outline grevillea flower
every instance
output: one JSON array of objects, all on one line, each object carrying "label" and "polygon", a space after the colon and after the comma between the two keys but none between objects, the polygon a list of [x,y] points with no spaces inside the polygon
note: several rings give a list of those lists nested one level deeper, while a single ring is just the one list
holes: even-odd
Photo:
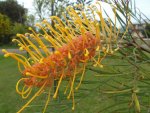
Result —
[{"label": "grevillea flower", "polygon": [[[31,28],[28,29],[32,32],[24,34],[17,34],[18,39],[14,39],[11,41],[15,42],[16,41],[20,47],[20,50],[24,50],[28,52],[30,58],[27,58],[20,54],[15,53],[11,53],[5,50],[1,50],[6,54],[3,56],[7,57],[9,56],[18,61],[18,68],[22,74],[22,78],[17,82],[16,86],[16,90],[24,99],[28,98],[33,88],[38,87],[39,89],[35,94],[18,112],[19,113],[23,111],[31,102],[47,88],[51,89],[53,85],[54,80],[58,80],[58,82],[55,93],[54,92],[53,98],[56,98],[62,81],[63,79],[70,78],[67,87],[66,85],[65,94],[68,89],[69,91],[67,98],[72,97],[73,104],[72,109],[74,110],[75,106],[74,97],[74,90],[78,90],[84,77],[85,69],[89,61],[94,62],[92,66],[97,66],[102,68],[103,66],[101,62],[107,54],[111,54],[118,49],[117,38],[118,38],[119,30],[116,29],[116,18],[115,20],[115,25],[113,28],[110,19],[106,25],[106,23],[102,15],[102,12],[95,6],[88,6],[88,8],[83,10],[81,5],[75,6],[82,9],[77,12],[74,8],[69,6],[67,9],[68,14],[67,18],[64,13],[62,21],[58,16],[52,16],[50,17],[54,24],[53,28],[47,20],[43,20],[42,24],[36,24],[36,26],[40,28],[43,32],[43,34],[39,34]],[[76,76],[79,72],[81,76],[79,84],[76,87],[75,84]],[[50,97],[50,90],[48,96],[43,113],[46,110]],[[95,15],[99,17],[100,21],[97,21]],[[20,91],[20,84],[24,84],[24,85]],[[49,47],[51,47],[55,49],[54,53]],[[45,42],[50,44],[48,48],[45,43]],[[89,14],[86,12],[90,10],[92,12]],[[116,16],[115,9],[114,10],[114,15]],[[103,56],[99,53],[104,53]],[[97,4],[101,7],[99,3]],[[23,65],[23,70],[21,65]]]}]

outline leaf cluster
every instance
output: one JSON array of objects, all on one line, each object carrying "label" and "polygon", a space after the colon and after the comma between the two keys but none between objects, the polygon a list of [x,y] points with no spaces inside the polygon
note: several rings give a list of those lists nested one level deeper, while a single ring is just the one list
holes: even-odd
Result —
[{"label": "leaf cluster", "polygon": [[17,1],[13,0],[7,0],[5,1],[0,1],[0,13],[6,15],[10,18],[12,22],[23,23],[24,23],[26,19],[23,17],[26,15],[27,11],[28,10],[19,4],[18,3]]}]

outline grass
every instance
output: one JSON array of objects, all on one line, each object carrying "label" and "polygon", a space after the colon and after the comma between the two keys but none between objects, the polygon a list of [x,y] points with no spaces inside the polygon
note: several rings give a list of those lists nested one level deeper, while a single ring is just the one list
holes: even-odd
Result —
[{"label": "grass", "polygon": [[[123,93],[115,94],[107,94],[103,93],[103,91],[114,90],[120,90],[132,88],[134,84],[133,83],[135,78],[134,77],[134,73],[132,73],[134,68],[133,66],[129,65],[129,63],[117,56],[113,57],[108,56],[107,60],[104,60],[103,65],[104,63],[104,67],[103,69],[93,68],[87,68],[86,74],[84,80],[84,81],[79,90],[75,92],[76,106],[75,111],[71,110],[72,105],[71,100],[66,100],[67,95],[63,96],[63,90],[66,83],[66,81],[64,81],[59,92],[59,99],[55,100],[52,99],[52,98],[47,110],[47,113],[51,112],[56,113],[112,113],[132,113],[136,112],[134,109],[133,105],[129,109],[129,104],[132,96],[132,92]],[[16,83],[19,79],[21,76],[17,68],[17,63],[13,60],[10,58],[5,59],[3,56],[0,56],[0,92],[1,90],[0,97],[0,113],[14,113],[18,111],[27,101],[28,100],[24,100],[16,93],[15,88]],[[141,63],[137,64],[141,66],[148,74],[141,73],[139,76],[138,74],[139,78],[141,74],[145,76],[145,80],[146,81],[142,80],[136,84],[140,89],[140,93],[138,93],[139,99],[141,104],[145,104],[145,106],[147,106],[150,100],[150,95],[149,86],[150,82],[146,75],[150,74],[149,73],[148,70],[150,69],[149,68],[147,64],[139,64]],[[43,113],[41,112],[43,108],[47,97],[47,93],[44,93],[33,101],[27,109],[25,109],[23,113]],[[148,109],[143,105],[141,108],[143,112],[143,113],[147,111]],[[76,81],[77,85],[78,81]]]},{"label": "grass", "polygon": [[9,58],[8,59],[4,59],[3,56],[0,56],[0,92],[1,90],[0,97],[1,97],[0,100],[0,112],[3,113],[12,113],[16,112],[18,103],[18,101],[21,101],[15,91],[15,85],[17,81],[18,78],[19,80],[19,76],[16,75],[19,75],[18,70],[16,66],[16,65],[15,61]]}]

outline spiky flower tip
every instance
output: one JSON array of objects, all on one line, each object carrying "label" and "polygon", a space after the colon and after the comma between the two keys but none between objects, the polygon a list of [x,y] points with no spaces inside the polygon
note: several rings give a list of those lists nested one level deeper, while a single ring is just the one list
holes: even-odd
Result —
[{"label": "spiky flower tip", "polygon": [[[16,84],[16,90],[24,99],[28,98],[33,88],[38,87],[39,89],[34,95],[18,112],[19,113],[23,111],[31,102],[47,88],[51,89],[53,85],[54,80],[58,80],[58,82],[55,93],[54,92],[53,98],[56,98],[59,89],[62,81],[67,78],[70,80],[67,85],[64,94],[70,88],[67,98],[72,97],[73,104],[72,109],[74,110],[75,106],[74,97],[74,90],[79,88],[84,77],[85,69],[89,61],[94,61],[93,66],[104,67],[101,63],[102,59],[108,54],[112,54],[116,50],[118,49],[117,38],[118,38],[119,30],[116,29],[116,26],[112,27],[110,19],[106,25],[106,23],[102,15],[102,11],[97,8],[96,5],[92,6],[87,6],[89,7],[83,9],[82,5],[77,5],[77,8],[81,10],[77,12],[74,8],[69,6],[67,9],[67,17],[63,14],[62,20],[56,16],[52,16],[50,17],[54,24],[53,26],[46,20],[43,21],[42,24],[36,24],[36,26],[40,28],[43,32],[43,34],[38,34],[31,28],[28,29],[33,33],[26,33],[25,35],[21,34],[17,34],[19,39],[13,39],[13,42],[17,42],[20,47],[20,51],[24,50],[28,52],[29,56],[28,58],[20,54],[15,53],[11,53],[5,50],[3,50],[5,57],[9,56],[13,58],[18,61],[18,67],[23,76]],[[75,83],[77,73],[81,73],[80,81],[78,85],[74,87],[74,81]],[[43,112],[46,110],[50,97],[50,90],[48,96]],[[95,17],[96,13],[100,21],[96,20]],[[20,89],[20,85],[24,84],[21,91]],[[49,47],[52,47],[55,51],[54,53]],[[50,44],[48,48],[45,43],[45,42]],[[115,9],[114,14],[116,18],[116,16]],[[101,52],[105,53],[101,56]]]}]

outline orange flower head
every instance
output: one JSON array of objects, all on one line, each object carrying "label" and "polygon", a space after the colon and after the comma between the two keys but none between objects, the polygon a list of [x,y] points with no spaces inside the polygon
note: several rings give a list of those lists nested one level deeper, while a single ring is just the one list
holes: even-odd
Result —
[{"label": "orange flower head", "polygon": [[[102,11],[98,9],[95,4],[95,6],[88,6],[87,10],[82,8],[77,12],[73,7],[69,6],[67,9],[68,14],[68,18],[63,14],[63,20],[56,16],[52,16],[50,17],[54,24],[53,26],[46,20],[43,21],[42,24],[35,24],[42,30],[44,34],[40,34],[35,32],[32,28],[28,28],[32,33],[21,34],[17,34],[18,39],[13,39],[12,42],[17,42],[20,47],[20,51],[24,50],[28,52],[29,56],[28,58],[20,54],[15,53],[11,53],[5,50],[3,50],[5,57],[9,56],[18,61],[18,68],[22,74],[22,78],[17,82],[16,87],[16,91],[25,99],[29,97],[31,92],[33,88],[38,87],[39,89],[35,94],[18,112],[19,113],[23,111],[31,102],[47,88],[51,89],[53,85],[54,80],[58,80],[58,82],[55,93],[54,92],[53,98],[56,98],[59,89],[61,84],[62,80],[69,78],[69,81],[64,93],[70,88],[67,98],[72,97],[73,104],[72,109],[74,110],[75,105],[74,98],[74,90],[79,88],[82,82],[85,73],[85,69],[88,64],[88,62],[93,61],[93,66],[104,67],[101,63],[107,54],[111,54],[118,49],[117,38],[118,38],[119,30],[116,29],[116,26],[112,27],[111,21],[109,21],[109,26],[105,21],[102,15]],[[79,72],[81,76],[79,84],[74,88],[75,84],[76,76]],[[46,110],[50,96],[50,91],[49,89],[48,99],[46,102],[43,113]],[[21,82],[25,85],[23,87],[20,91],[19,87]],[[95,12],[100,20],[101,21],[95,20]],[[77,5],[78,9],[82,5]],[[86,13],[90,10],[91,14]],[[51,48],[55,49],[54,53]],[[115,17],[116,17],[115,9],[114,11]],[[48,43],[49,47],[45,44]],[[101,54],[99,53],[103,53],[103,57]]]}]

